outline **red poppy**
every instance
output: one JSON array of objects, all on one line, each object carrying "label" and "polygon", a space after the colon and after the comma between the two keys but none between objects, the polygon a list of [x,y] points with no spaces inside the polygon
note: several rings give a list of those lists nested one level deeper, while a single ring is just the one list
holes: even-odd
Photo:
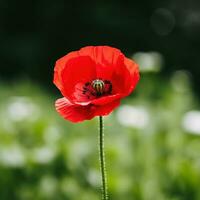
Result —
[{"label": "red poppy", "polygon": [[134,89],[139,79],[139,74],[138,65],[133,61],[125,57],[120,50],[107,46],[89,46],[83,48],[78,51],[74,51],[57,60],[54,71],[54,83],[61,92],[64,97],[57,100],[55,106],[58,113],[67,120],[74,122],[78,122],[91,119],[96,116],[103,116],[107,115],[115,109],[120,103],[121,98],[129,95]]}]

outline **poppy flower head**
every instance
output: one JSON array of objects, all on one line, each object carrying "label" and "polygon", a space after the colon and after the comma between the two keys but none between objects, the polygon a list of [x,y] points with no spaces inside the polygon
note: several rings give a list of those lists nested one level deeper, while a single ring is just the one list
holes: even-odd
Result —
[{"label": "poppy flower head", "polygon": [[57,111],[66,119],[73,122],[78,122],[91,119],[96,116],[102,116],[107,115],[115,109],[119,105],[122,98],[129,95],[134,89],[139,79],[139,74],[138,65],[133,61],[125,57],[120,50],[107,46],[88,46],[90,47],[85,47],[77,51],[72,52],[61,58],[57,61],[54,70],[54,83],[62,93],[63,98],[57,100],[55,104]]}]

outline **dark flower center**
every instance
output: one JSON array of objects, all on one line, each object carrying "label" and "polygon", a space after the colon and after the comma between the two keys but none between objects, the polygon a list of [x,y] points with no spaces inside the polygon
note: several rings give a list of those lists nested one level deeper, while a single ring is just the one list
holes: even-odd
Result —
[{"label": "dark flower center", "polygon": [[87,96],[88,100],[89,99],[92,97],[99,97],[111,94],[112,92],[112,83],[108,80],[96,79],[90,82],[88,82],[84,84],[82,93]]}]

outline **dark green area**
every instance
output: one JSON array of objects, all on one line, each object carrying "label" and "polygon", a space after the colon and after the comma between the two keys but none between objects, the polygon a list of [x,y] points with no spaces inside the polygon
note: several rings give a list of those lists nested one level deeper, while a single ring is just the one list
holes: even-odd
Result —
[{"label": "dark green area", "polygon": [[165,1],[151,0],[152,1],[144,0],[137,1],[131,0],[112,0],[108,1],[96,0],[91,1],[69,0],[36,0],[32,1],[20,0],[0,0],[0,51],[1,69],[0,78],[5,79],[12,79],[19,75],[23,77],[27,75],[33,79],[42,82],[52,90],[53,86],[51,84],[53,67],[56,60],[70,51],[75,50],[87,45],[111,45],[119,48],[128,56],[139,51],[158,51],[166,58],[166,66],[163,72],[162,76],[168,75],[175,69],[186,69],[192,73],[196,89],[199,93],[200,78],[199,58],[200,46],[200,22],[199,18],[200,4],[198,0],[169,0]]}]

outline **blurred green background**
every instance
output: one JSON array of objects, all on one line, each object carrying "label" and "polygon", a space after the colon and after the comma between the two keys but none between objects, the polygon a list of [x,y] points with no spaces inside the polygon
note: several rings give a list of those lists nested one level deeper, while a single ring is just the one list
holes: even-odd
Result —
[{"label": "blurred green background", "polygon": [[73,124],[64,120],[55,112],[54,101],[61,96],[52,82],[54,64],[57,59],[70,51],[75,50],[87,45],[110,45],[121,49],[127,56],[136,60],[140,64],[141,79],[134,93],[129,97],[123,100],[121,106],[105,119],[105,140],[110,200],[200,200],[200,110],[199,97],[200,71],[199,64],[200,40],[200,3],[196,0],[141,1],[126,0],[94,1],[40,0],[29,1],[21,0],[0,0],[0,149],[0,200],[99,200],[101,183],[99,168],[98,149],[98,118],[78,124]]}]

